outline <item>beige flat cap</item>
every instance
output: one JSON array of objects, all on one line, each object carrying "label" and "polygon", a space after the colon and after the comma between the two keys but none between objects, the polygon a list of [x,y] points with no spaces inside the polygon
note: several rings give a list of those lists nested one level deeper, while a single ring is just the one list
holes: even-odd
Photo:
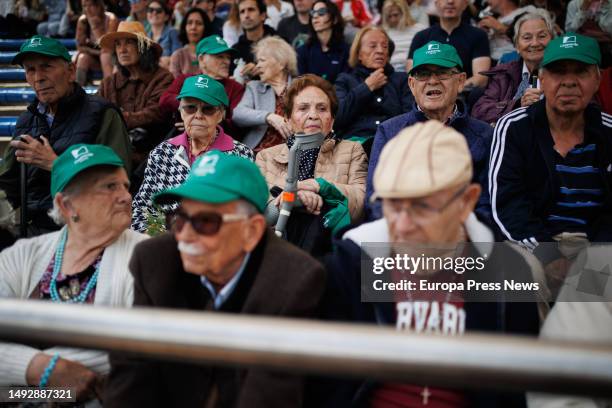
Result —
[{"label": "beige flat cap", "polygon": [[462,134],[438,121],[432,120],[423,123],[419,123],[404,129],[384,146],[374,173],[373,181],[374,193],[371,199],[382,198],[409,198],[424,197],[447,188],[469,183],[473,173],[471,155],[465,138]]}]

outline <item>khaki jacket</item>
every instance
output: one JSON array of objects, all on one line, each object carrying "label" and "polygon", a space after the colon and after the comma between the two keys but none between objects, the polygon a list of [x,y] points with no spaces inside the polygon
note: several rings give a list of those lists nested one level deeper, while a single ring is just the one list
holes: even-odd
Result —
[{"label": "khaki jacket", "polygon": [[[322,145],[316,162],[314,176],[323,178],[327,181],[332,183],[347,197],[352,223],[360,220],[363,213],[365,194],[365,187],[368,165],[368,160],[365,152],[360,143],[345,140],[339,141],[332,139],[327,139]],[[256,156],[256,162],[270,187],[277,186],[284,188],[287,171],[289,150],[285,143],[263,150]]]}]

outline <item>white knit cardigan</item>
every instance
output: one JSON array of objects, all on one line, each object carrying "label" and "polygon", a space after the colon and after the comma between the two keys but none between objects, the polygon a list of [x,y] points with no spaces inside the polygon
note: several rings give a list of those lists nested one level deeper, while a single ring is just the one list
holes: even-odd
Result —
[{"label": "white knit cardigan", "polygon": [[[44,272],[47,268],[57,247],[62,230],[28,239],[22,239],[9,248],[0,253],[0,298],[12,298],[27,299],[38,284]],[[133,279],[129,271],[128,266],[134,246],[149,236],[126,229],[115,242],[106,248],[102,257],[94,301],[94,305],[129,307],[133,302]],[[100,374],[108,373],[109,368],[107,352],[61,347],[41,350],[25,345],[10,343],[0,343],[0,385],[26,385],[26,372],[31,359],[39,352],[50,354],[58,353],[62,358],[80,363]]]}]

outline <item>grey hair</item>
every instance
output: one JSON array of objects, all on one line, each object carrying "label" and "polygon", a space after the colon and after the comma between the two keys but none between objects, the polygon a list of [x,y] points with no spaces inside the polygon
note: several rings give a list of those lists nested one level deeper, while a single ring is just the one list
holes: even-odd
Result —
[{"label": "grey hair", "polygon": [[554,23],[552,19],[551,15],[547,10],[543,9],[537,8],[523,15],[518,19],[514,25],[514,29],[513,42],[516,47],[518,41],[520,28],[523,23],[527,21],[534,20],[542,20],[544,21],[551,36],[551,38],[556,38],[556,33],[554,29]]},{"label": "grey hair", "polygon": [[268,36],[259,41],[254,45],[252,51],[257,57],[263,53],[266,53],[278,61],[281,65],[285,65],[285,68],[291,76],[296,76],[298,72],[297,67],[297,56],[294,48],[278,36]]},{"label": "grey hair", "polygon": [[242,200],[242,199],[237,201],[236,209],[238,213],[243,214],[249,216],[249,217],[259,213],[259,212],[255,206],[251,203],[245,200]]}]

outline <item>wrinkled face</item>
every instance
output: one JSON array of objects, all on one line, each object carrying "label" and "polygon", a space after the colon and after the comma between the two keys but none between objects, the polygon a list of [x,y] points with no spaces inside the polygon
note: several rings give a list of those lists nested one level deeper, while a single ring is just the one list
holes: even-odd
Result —
[{"label": "wrinkled face", "polygon": [[223,53],[221,54],[203,54],[198,57],[199,66],[203,74],[208,75],[217,80],[225,79],[229,77],[229,73],[231,62],[231,57],[230,53]]},{"label": "wrinkled face", "polygon": [[205,29],[204,22],[201,16],[198,12],[193,12],[188,16],[185,28],[186,28],[186,32],[189,43],[193,44],[197,44],[202,38],[204,34]]},{"label": "wrinkled face", "polygon": [[54,105],[62,98],[70,94],[73,88],[73,83],[75,79],[75,69],[74,65],[60,58],[53,58],[35,54],[31,54],[24,57],[23,64],[27,82],[34,90],[39,101],[46,104]]},{"label": "wrinkled face", "polygon": [[223,112],[221,108],[212,106],[198,99],[187,97],[181,99],[179,106],[181,117],[185,125],[185,130],[188,136],[203,142],[210,142],[216,133],[216,127],[223,119]]},{"label": "wrinkled face", "polygon": [[591,100],[599,88],[600,80],[600,75],[596,65],[588,65],[581,62],[570,60],[561,60],[550,64],[542,71],[540,77],[541,87],[546,99],[547,106],[559,114],[575,114],[583,111]]},{"label": "wrinkled face", "polygon": [[[203,235],[196,232],[190,222],[186,222],[180,231],[174,230],[175,239],[181,244],[179,249],[183,267],[187,272],[205,277],[215,284],[224,285],[230,280],[237,271],[245,255],[250,249],[247,243],[251,232],[249,228],[250,218],[243,220],[228,222],[223,222],[218,232],[212,235]],[[211,204],[185,199],[181,203],[180,211],[191,217],[207,213],[226,214],[236,214],[238,211],[236,202],[221,204]]]},{"label": "wrinkled face", "polygon": [[544,50],[551,39],[551,35],[543,19],[539,19],[525,21],[520,27],[516,47],[518,52],[523,60],[538,67],[543,58]]},{"label": "wrinkled face", "polygon": [[400,9],[395,6],[391,6],[387,11],[387,22],[390,27],[393,28],[397,27],[402,17],[402,13]]},{"label": "wrinkled face", "polygon": [[297,13],[308,13],[310,9],[311,9],[314,2],[313,0],[294,0],[294,6]]},{"label": "wrinkled face", "polygon": [[70,198],[70,204],[74,212],[79,218],[78,222],[90,227],[93,230],[104,230],[116,232],[117,236],[130,226],[132,213],[131,210],[131,196],[129,192],[129,180],[125,169],[121,168],[117,168],[114,172],[95,178],[93,182],[83,188],[78,195]]},{"label": "wrinkled face", "polygon": [[277,78],[282,74],[286,67],[279,61],[275,58],[271,56],[268,52],[262,51],[257,55],[257,69],[259,73],[261,82],[266,82],[272,79]]},{"label": "wrinkled face", "polygon": [[329,98],[320,88],[311,86],[306,88],[295,96],[290,121],[294,132],[302,132],[306,134],[310,134],[321,133],[326,136],[330,133],[333,126],[334,120],[332,116]]},{"label": "wrinkled face", "polygon": [[459,72],[457,68],[445,68],[434,65],[424,65],[419,67],[409,77],[409,85],[417,103],[424,112],[431,112],[444,111],[455,104],[458,95],[463,88],[466,78],[465,73]]},{"label": "wrinkled face", "polygon": [[256,1],[252,0],[246,0],[241,2],[238,6],[240,22],[242,27],[245,31],[248,31],[256,29],[263,24],[266,18],[266,14],[259,12]]},{"label": "wrinkled face", "polygon": [[441,18],[450,19],[456,19],[461,17],[461,15],[467,6],[467,0],[435,0],[435,4],[439,14]]},{"label": "wrinkled face", "polygon": [[83,0],[81,4],[82,4],[82,10],[85,15],[89,16],[93,16],[101,14],[103,11],[102,7],[101,7],[91,0]]},{"label": "wrinkled face", "polygon": [[156,26],[163,25],[167,22],[169,18],[161,4],[156,2],[151,2],[147,7],[147,19],[150,24]]},{"label": "wrinkled face", "polygon": [[390,241],[394,243],[418,243],[422,244],[433,243],[441,244],[453,242],[457,237],[463,223],[473,208],[466,191],[459,188],[449,188],[426,197],[405,199],[383,199],[383,214],[388,223]]},{"label": "wrinkled face", "polygon": [[119,65],[126,67],[133,66],[137,65],[139,61],[139,57],[137,41],[135,39],[127,38],[122,38],[115,40],[115,51]]},{"label": "wrinkled face", "polygon": [[385,34],[377,30],[373,30],[368,32],[361,38],[360,49],[358,54],[358,58],[362,65],[363,65],[367,68],[374,69],[383,68],[388,63],[389,57],[388,40]]},{"label": "wrinkled face", "polygon": [[325,3],[318,2],[314,4],[312,10],[316,12],[311,18],[311,23],[315,32],[320,32],[331,29],[333,25],[330,14]]}]

